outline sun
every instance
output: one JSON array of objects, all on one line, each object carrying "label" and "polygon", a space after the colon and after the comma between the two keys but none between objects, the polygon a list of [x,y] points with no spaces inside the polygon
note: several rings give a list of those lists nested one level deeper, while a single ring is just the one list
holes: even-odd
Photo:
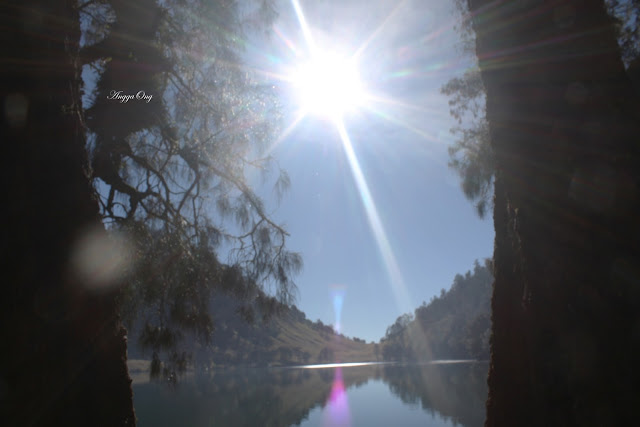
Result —
[{"label": "sun", "polygon": [[366,98],[365,91],[358,70],[356,61],[352,58],[347,58],[331,52],[321,52],[312,56],[309,61],[300,64],[291,75],[291,80],[297,101],[305,113],[332,119],[339,119],[363,105]]}]

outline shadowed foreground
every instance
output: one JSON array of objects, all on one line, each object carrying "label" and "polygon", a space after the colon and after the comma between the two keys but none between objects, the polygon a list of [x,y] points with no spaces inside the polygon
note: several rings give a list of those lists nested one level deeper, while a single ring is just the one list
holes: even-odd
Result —
[{"label": "shadowed foreground", "polygon": [[498,2],[468,0],[476,36],[476,50],[486,91],[486,109],[497,166],[495,181],[495,279],[492,306],[493,321],[487,426],[635,425],[640,395],[637,362],[640,357],[640,269],[640,148],[638,143],[640,110],[637,95],[624,68],[612,23],[601,0]]},{"label": "shadowed foreground", "polygon": [[96,288],[87,275],[74,268],[71,256],[90,229],[98,239],[106,238],[86,174],[87,164],[84,131],[80,118],[80,69],[76,61],[80,32],[76,2],[70,0],[22,1],[3,2],[0,8],[1,46],[4,62],[0,70],[0,87],[3,110],[0,116],[1,166],[6,190],[2,238],[3,296],[0,300],[1,325],[0,334],[3,350],[0,354],[0,415],[3,425],[99,425],[118,426],[135,424],[130,383],[126,366],[126,337],[116,314],[115,287]]}]

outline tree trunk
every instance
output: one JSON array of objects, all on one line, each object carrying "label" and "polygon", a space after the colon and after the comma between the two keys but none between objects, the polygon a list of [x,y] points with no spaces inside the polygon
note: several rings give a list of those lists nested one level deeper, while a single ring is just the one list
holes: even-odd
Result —
[{"label": "tree trunk", "polygon": [[487,94],[487,115],[491,130],[492,146],[497,158],[494,219],[496,234],[494,259],[495,277],[492,305],[493,327],[486,426],[633,425],[637,420],[636,409],[640,403],[640,370],[636,369],[640,354],[640,160],[638,139],[640,118],[638,98],[622,64],[612,23],[601,0],[561,1],[528,0],[516,1],[468,0],[476,33],[476,49]]},{"label": "tree trunk", "polygon": [[[70,0],[4,1],[0,7],[2,59],[0,73],[2,169],[5,192],[2,229],[3,290],[0,305],[1,316],[0,339],[3,349],[0,353],[0,415],[3,425],[135,425],[131,387],[126,365],[126,336],[117,316],[115,300],[116,287],[97,289],[88,285],[93,276],[78,273],[72,260],[72,252],[93,228],[99,242],[105,233],[86,173],[85,135],[81,117],[81,88],[80,69],[76,59],[80,36],[79,19],[75,1]],[[95,260],[98,271],[103,266]]]}]

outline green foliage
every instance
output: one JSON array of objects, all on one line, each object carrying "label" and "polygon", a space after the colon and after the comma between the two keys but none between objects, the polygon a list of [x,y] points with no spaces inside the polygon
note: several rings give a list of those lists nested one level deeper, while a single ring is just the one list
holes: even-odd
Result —
[{"label": "green foliage", "polygon": [[318,360],[321,362],[331,362],[335,361],[335,357],[334,352],[330,347],[326,346],[319,352],[318,356]]},{"label": "green foliage", "polygon": [[495,160],[491,149],[489,127],[485,117],[484,100],[484,88],[479,69],[475,68],[469,70],[461,77],[452,78],[448,83],[441,88],[442,93],[450,96],[449,105],[451,114],[458,122],[458,126],[450,130],[458,138],[448,149],[450,158],[449,166],[457,172],[461,179],[461,187],[468,200],[475,202],[476,209],[479,216],[483,218],[491,206],[493,176],[495,168]]},{"label": "green foliage", "polygon": [[184,240],[182,234],[177,232],[171,233],[165,229],[155,230],[150,228],[143,222],[127,222],[124,231],[136,237],[132,241],[136,243],[132,255],[135,267],[122,297],[121,312],[127,326],[136,331],[137,341],[142,351],[151,351],[154,359],[164,359],[166,371],[151,371],[158,374],[168,372],[171,379],[183,373],[194,351],[210,348],[213,339],[219,345],[227,341],[225,325],[215,321],[215,313],[219,308],[212,302],[223,295],[235,298],[238,302],[233,313],[225,313],[249,324],[257,318],[265,320],[284,309],[283,305],[261,292],[258,286],[237,266],[229,266],[219,262],[213,249],[201,240],[199,245]]},{"label": "green foliage", "polygon": [[[450,130],[457,139],[448,149],[450,159],[449,165],[459,176],[461,180],[461,187],[466,198],[475,204],[477,214],[482,218],[492,209],[492,188],[495,165],[494,155],[491,149],[489,129],[485,114],[485,91],[479,68],[475,67],[468,69],[461,77],[453,77],[441,88],[441,92],[450,97],[449,102],[450,113],[459,125]],[[472,26],[472,20],[468,13],[466,1],[455,0],[454,5],[460,17],[457,24],[457,29],[461,40],[459,46],[464,56],[475,58],[475,36]]]},{"label": "green foliage", "polygon": [[402,333],[406,328],[413,320],[413,315],[407,313],[399,316],[393,324],[386,329],[385,339],[390,339]]},{"label": "green foliage", "polygon": [[489,355],[489,338],[491,326],[490,315],[490,302],[493,279],[488,261],[482,266],[476,261],[473,272],[468,272],[463,276],[457,274],[449,291],[443,291],[440,296],[434,296],[428,304],[424,303],[416,309],[414,315],[406,314],[400,317],[388,330],[387,336],[381,341],[383,360],[421,360],[459,358],[464,359],[469,358],[486,359]]},{"label": "green foliage", "polygon": [[461,187],[468,200],[476,202],[476,209],[478,214],[482,219],[491,206],[490,202],[493,176],[495,165],[493,153],[491,149],[489,127],[485,117],[484,100],[484,88],[479,69],[474,68],[469,70],[461,77],[452,78],[446,85],[442,87],[441,92],[450,96],[449,105],[451,115],[458,121],[458,126],[450,131],[459,138],[448,148],[450,159],[449,166],[457,172],[461,179]]},{"label": "green foliage", "polygon": [[[203,305],[212,322],[211,329],[187,327],[175,324],[175,319],[170,316],[160,317],[162,310],[157,304],[152,307],[143,308],[143,315],[134,316],[133,323],[128,323],[130,338],[129,359],[151,359],[151,375],[163,377],[173,383],[191,365],[200,372],[206,372],[218,366],[254,366],[285,365],[342,361],[363,361],[374,360],[373,344],[366,344],[363,340],[350,339],[335,333],[330,326],[313,323],[295,306],[286,306],[264,294],[258,287],[249,283],[238,285],[234,294],[221,290],[214,285]],[[245,313],[249,313],[255,321],[247,322]],[[139,297],[126,299],[128,301],[139,301]],[[201,335],[198,331],[208,333],[208,337]],[[150,320],[156,322],[151,327]]]},{"label": "green foliage", "polygon": [[[122,297],[123,314],[128,324],[140,328],[141,346],[153,352],[154,366],[169,366],[169,375],[180,374],[196,348],[210,346],[210,339],[232,340],[214,320],[211,304],[214,295],[228,294],[245,302],[236,308],[238,317],[250,323],[277,312],[282,305],[258,290],[267,289],[285,306],[294,301],[297,290],[292,278],[302,267],[301,255],[286,250],[287,231],[270,218],[263,203],[250,186],[247,177],[248,170],[259,170],[267,180],[277,165],[263,150],[278,136],[280,122],[279,103],[271,88],[260,84],[241,64],[245,32],[269,28],[275,16],[269,0],[242,5],[232,1],[171,0],[161,1],[96,0],[81,5],[85,42],[79,58],[99,75],[85,115],[89,134],[92,176],[104,221],[111,230],[123,233],[135,248],[132,258],[134,272]],[[134,96],[141,91],[152,96],[148,102],[134,98],[122,103],[113,98],[113,90]],[[281,170],[273,184],[280,195],[290,183],[286,174]],[[229,255],[223,263],[218,259],[222,253]]]},{"label": "green foliage", "polygon": [[616,0],[605,1],[609,12],[616,22],[616,26],[623,62],[627,66],[640,57],[640,0],[628,0],[624,1]]},{"label": "green foliage", "polygon": [[[100,28],[111,28],[104,40],[85,48],[84,57],[93,58],[98,55],[103,65],[92,105],[87,109],[87,123],[93,135],[91,148],[93,171],[105,219],[117,227],[133,219],[182,233],[185,240],[199,241],[206,238],[211,245],[224,244],[232,248],[231,259],[259,283],[276,283],[276,292],[283,301],[291,302],[296,291],[290,276],[302,265],[300,257],[285,250],[286,231],[270,219],[262,202],[249,186],[245,171],[254,167],[268,176],[274,162],[261,154],[262,149],[277,136],[279,129],[278,102],[273,92],[254,81],[248,72],[243,72],[241,58],[242,16],[237,5],[226,1],[202,2],[162,1],[162,8],[151,0],[145,0],[145,7],[114,0],[110,3],[113,14],[104,14]],[[109,98],[114,87],[125,94],[143,90],[154,96],[149,104],[135,99],[122,104]],[[282,171],[275,184],[278,191],[286,189],[289,178]],[[269,25],[269,17],[264,17],[263,25]],[[127,19],[135,12],[136,20]]]},{"label": "green foliage", "polygon": [[[479,68],[475,67],[466,71],[462,76],[451,78],[441,89],[442,93],[449,96],[450,113],[459,124],[450,131],[458,138],[449,148],[450,166],[461,178],[461,187],[466,198],[475,203],[477,213],[482,219],[492,208],[492,188],[495,169],[495,158],[491,146],[491,136],[485,114],[485,91]],[[621,1],[617,0],[607,0],[606,4],[610,14],[617,23],[618,39],[623,60],[627,66],[640,60],[640,0]],[[472,21],[467,8],[467,2],[456,0],[455,5],[460,16],[457,28],[461,39],[460,46],[463,54],[475,58],[475,36],[471,25]]]}]

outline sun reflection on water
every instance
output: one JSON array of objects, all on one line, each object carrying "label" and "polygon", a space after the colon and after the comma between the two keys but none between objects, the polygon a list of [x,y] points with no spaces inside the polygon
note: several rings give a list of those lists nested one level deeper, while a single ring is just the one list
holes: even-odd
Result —
[{"label": "sun reflection on water", "polygon": [[334,377],[330,394],[327,401],[323,426],[340,426],[347,427],[351,425],[351,418],[349,409],[348,400],[345,389],[342,374],[342,367],[339,366],[335,368]]},{"label": "sun reflection on water", "polygon": [[296,366],[292,366],[291,368],[314,369],[339,368],[348,367],[366,366],[373,365],[385,364],[389,364],[389,362],[353,362],[349,363],[339,363],[317,364]]}]

